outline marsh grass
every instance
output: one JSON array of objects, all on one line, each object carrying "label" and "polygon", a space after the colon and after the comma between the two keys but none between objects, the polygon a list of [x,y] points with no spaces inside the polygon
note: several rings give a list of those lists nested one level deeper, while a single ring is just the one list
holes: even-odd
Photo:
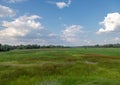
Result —
[{"label": "marsh grass", "polygon": [[64,49],[55,49],[27,50],[15,50],[7,52],[4,52],[0,53],[0,85],[120,85],[120,50],[118,47],[117,49],[113,48],[108,49],[102,48],[90,48],[86,49],[82,48],[68,48]]}]

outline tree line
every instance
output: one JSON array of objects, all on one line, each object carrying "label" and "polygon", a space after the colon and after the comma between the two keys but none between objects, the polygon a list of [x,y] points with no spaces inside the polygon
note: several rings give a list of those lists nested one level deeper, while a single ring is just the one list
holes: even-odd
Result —
[{"label": "tree line", "polygon": [[47,46],[43,45],[43,46],[35,44],[33,45],[4,45],[0,44],[0,51],[7,51],[17,49],[34,49],[47,48],[67,48],[67,46],[57,45],[45,45]]},{"label": "tree line", "polygon": [[[48,48],[70,48],[70,46],[54,45],[46,45],[48,46],[43,45],[43,46],[35,44],[33,45],[4,45],[0,44],[0,52],[3,51],[7,51],[17,49],[35,49]],[[120,48],[120,44],[108,44],[102,45],[96,44],[98,45],[84,46],[76,46],[74,47],[78,47],[91,48]]]},{"label": "tree line", "polygon": [[96,48],[120,48],[120,44],[108,44],[100,45],[99,44],[95,45],[86,46],[82,46],[80,47],[84,47],[93,48],[91,47]]}]

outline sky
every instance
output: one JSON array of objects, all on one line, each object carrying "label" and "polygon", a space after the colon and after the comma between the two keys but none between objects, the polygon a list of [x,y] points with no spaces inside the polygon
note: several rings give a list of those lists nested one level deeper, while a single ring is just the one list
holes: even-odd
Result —
[{"label": "sky", "polygon": [[0,43],[5,44],[15,45],[24,44],[29,44],[50,45],[56,45],[75,46],[89,45],[104,44],[111,44],[120,43],[120,0],[0,0]]}]

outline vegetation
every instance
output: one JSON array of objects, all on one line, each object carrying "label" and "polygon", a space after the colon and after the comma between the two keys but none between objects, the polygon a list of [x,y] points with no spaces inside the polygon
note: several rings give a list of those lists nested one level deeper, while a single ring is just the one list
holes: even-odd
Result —
[{"label": "vegetation", "polygon": [[48,48],[44,49],[41,49],[13,50],[5,52],[1,52],[0,55],[0,85],[120,85],[120,48]]},{"label": "vegetation", "polygon": [[[70,48],[70,46],[66,46],[56,45],[50,45],[44,46],[46,45],[41,46],[36,44],[30,45],[14,45],[16,46],[12,45],[14,46],[10,45],[4,45],[0,44],[0,52],[3,51],[7,51],[17,49],[34,49],[47,48]],[[98,45],[88,46],[77,46],[75,47],[80,47],[84,48],[82,47],[87,48],[99,48],[97,47],[102,48],[120,48],[120,44],[110,44],[100,45],[96,44]]]},{"label": "vegetation", "polygon": [[120,48],[120,44],[107,44],[101,45],[97,44],[97,45],[85,46],[81,46],[79,47],[83,47],[92,48],[90,47],[99,48]]},{"label": "vegetation", "polygon": [[[4,45],[0,44],[0,52],[3,51],[8,51],[16,49],[34,49],[47,48],[66,48],[66,46],[61,46],[59,45],[55,46],[55,45],[41,46],[36,44],[30,45],[14,45],[16,46],[12,45],[14,46],[10,45]],[[67,48],[68,48],[68,47],[67,46]]]}]

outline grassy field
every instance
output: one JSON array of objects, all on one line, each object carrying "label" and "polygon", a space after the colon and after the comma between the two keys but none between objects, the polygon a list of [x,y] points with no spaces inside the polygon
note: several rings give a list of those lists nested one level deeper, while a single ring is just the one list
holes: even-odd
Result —
[{"label": "grassy field", "polygon": [[120,85],[120,48],[58,48],[60,49],[55,48],[53,49],[49,49],[29,50],[15,50],[7,52],[0,52],[0,85]]}]

